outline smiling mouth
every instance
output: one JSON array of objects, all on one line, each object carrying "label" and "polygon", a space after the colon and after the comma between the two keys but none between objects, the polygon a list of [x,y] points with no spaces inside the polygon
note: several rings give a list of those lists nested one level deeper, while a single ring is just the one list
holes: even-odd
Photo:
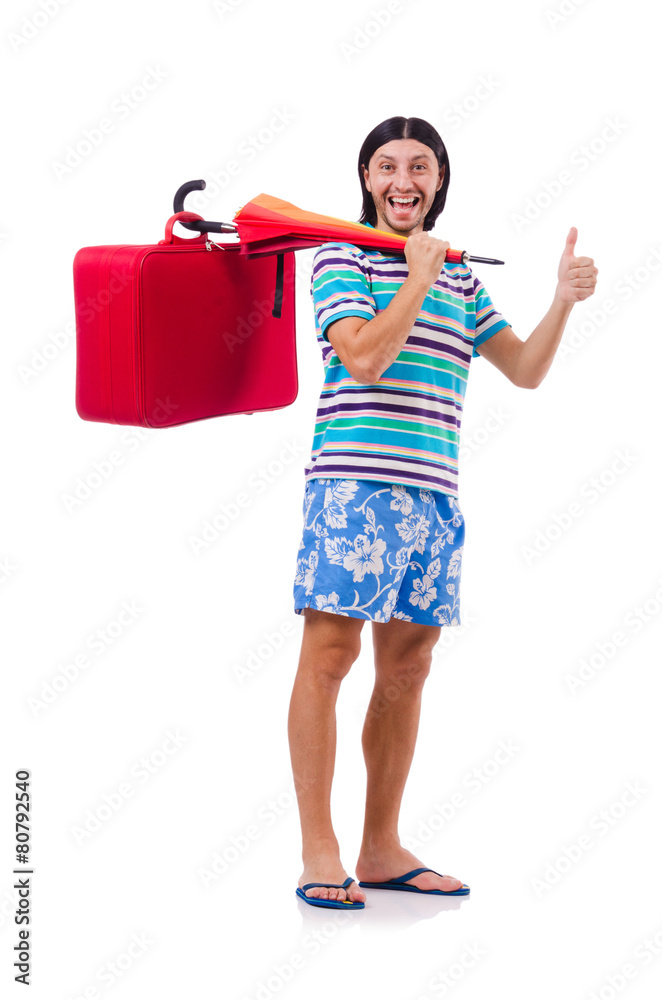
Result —
[{"label": "smiling mouth", "polygon": [[397,211],[402,212],[406,212],[417,206],[420,199],[416,196],[403,200],[392,197],[387,198],[389,205]]}]

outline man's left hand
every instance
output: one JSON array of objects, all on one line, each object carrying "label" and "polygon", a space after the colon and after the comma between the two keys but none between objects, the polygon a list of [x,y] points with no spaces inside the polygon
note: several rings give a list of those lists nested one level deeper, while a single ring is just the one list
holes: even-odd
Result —
[{"label": "man's left hand", "polygon": [[558,272],[558,283],[556,291],[556,296],[559,301],[569,304],[584,300],[594,293],[597,280],[598,269],[594,265],[593,258],[583,256],[579,257],[574,255],[574,248],[576,243],[578,232],[576,227],[571,227],[560,262]]}]

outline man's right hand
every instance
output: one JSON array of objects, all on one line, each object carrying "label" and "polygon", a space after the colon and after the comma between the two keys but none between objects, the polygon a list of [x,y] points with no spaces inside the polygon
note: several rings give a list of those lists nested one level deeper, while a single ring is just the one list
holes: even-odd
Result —
[{"label": "man's right hand", "polygon": [[450,243],[433,237],[424,231],[412,235],[406,241],[404,251],[409,268],[409,276],[426,282],[427,288],[432,286],[439,276],[445,260],[446,252],[450,247]]}]

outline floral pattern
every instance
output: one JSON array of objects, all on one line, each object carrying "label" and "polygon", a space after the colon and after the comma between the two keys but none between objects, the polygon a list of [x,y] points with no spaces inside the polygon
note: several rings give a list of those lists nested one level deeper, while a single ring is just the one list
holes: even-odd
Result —
[{"label": "floral pattern", "polygon": [[392,617],[439,626],[460,624],[459,590],[465,529],[463,516],[456,498],[441,492],[398,484],[387,484],[372,480],[310,479],[306,481],[303,507],[304,525],[298,552],[294,589],[295,612],[300,614],[306,606],[337,614],[386,622]]}]

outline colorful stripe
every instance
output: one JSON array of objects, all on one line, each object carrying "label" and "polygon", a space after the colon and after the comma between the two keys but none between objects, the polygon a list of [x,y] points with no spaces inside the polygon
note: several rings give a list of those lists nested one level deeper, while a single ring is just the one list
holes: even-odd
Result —
[{"label": "colorful stripe", "polygon": [[446,264],[426,297],[410,335],[398,356],[375,383],[365,385],[354,381],[326,337],[329,325],[343,316],[359,316],[368,320],[385,310],[409,272],[406,261],[374,251],[363,251],[349,243],[328,243],[319,247],[314,257],[310,289],[315,311],[316,335],[322,351],[325,375],[317,409],[310,460],[304,470],[305,478],[355,478],[417,486],[458,497],[458,463],[461,419],[471,358],[480,356],[476,348],[509,323],[495,308],[482,282],[463,264]]}]

